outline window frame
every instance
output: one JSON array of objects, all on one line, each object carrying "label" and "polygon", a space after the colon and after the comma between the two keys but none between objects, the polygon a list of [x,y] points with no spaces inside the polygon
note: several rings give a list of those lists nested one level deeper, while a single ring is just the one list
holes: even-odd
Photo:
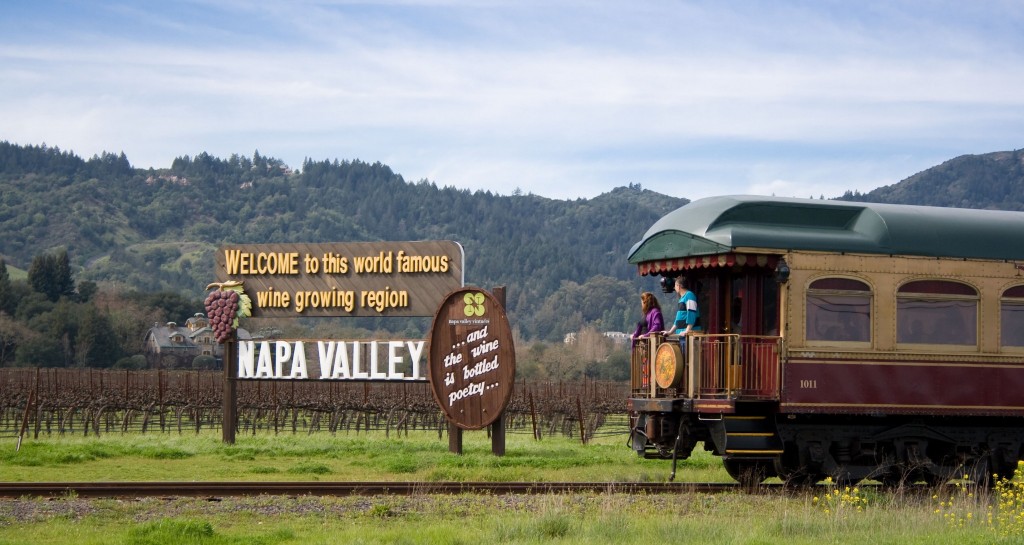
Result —
[{"label": "window frame", "polygon": [[1008,345],[1004,344],[1005,332],[1007,326],[1004,311],[1004,307],[1008,303],[1016,307],[1021,307],[1020,312],[1024,313],[1024,284],[1016,284],[1018,285],[1008,286],[1002,291],[999,302],[999,318],[1000,324],[999,328],[1000,350],[1004,352],[1015,353],[1024,353],[1024,344],[1020,345]]},{"label": "window frame", "polygon": [[[828,274],[815,277],[809,280],[803,296],[804,314],[803,332],[805,341],[808,346],[823,346],[853,348],[870,348],[874,341],[875,291],[870,282],[863,278],[854,276],[837,274]],[[867,338],[850,340],[823,338],[813,338],[812,333],[817,334],[819,322],[816,320],[812,330],[811,317],[812,298],[826,298],[835,298],[866,299],[867,317],[866,330]],[[842,285],[861,287],[866,289],[846,289]],[[865,302],[859,302],[857,306],[862,306]],[[825,284],[825,287],[814,287],[820,285]]]},{"label": "window frame", "polygon": [[[979,350],[981,339],[980,325],[981,311],[981,299],[980,290],[972,284],[959,280],[926,277],[908,279],[897,286],[894,303],[895,323],[895,339],[897,348],[904,349],[937,351],[972,352]],[[904,320],[915,318],[904,318],[906,313],[902,308],[903,304],[911,300],[929,303],[959,303],[970,302],[973,306],[973,344],[965,343],[943,343],[928,339],[921,341],[902,340],[906,331]],[[931,317],[928,331],[922,330],[921,334],[940,339],[950,338],[941,333],[934,317]],[[961,331],[968,331],[969,327],[966,323]],[[912,323],[907,324],[907,328],[913,329]]]}]

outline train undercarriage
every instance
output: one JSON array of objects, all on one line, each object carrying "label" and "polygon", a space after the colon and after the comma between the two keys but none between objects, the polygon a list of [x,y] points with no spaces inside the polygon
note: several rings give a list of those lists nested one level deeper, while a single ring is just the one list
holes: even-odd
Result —
[{"label": "train undercarriage", "polygon": [[829,477],[835,482],[854,483],[869,479],[891,486],[921,482],[933,485],[960,478],[987,485],[993,477],[1010,478],[1016,468],[1024,440],[1024,430],[1016,419],[1002,419],[962,417],[932,417],[892,415],[827,415],[778,413],[775,403],[737,403],[736,413],[715,415],[697,412],[639,412],[634,414],[630,440],[632,449],[646,458],[687,459],[698,445],[722,458],[727,472],[735,479],[745,484],[756,484],[770,477],[778,477],[788,484],[811,484]]}]

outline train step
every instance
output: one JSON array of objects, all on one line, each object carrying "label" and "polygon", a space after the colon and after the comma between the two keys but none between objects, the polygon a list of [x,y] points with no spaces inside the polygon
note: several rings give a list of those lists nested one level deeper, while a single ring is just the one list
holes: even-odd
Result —
[{"label": "train step", "polygon": [[754,457],[775,456],[781,454],[783,450],[782,442],[777,433],[773,419],[762,415],[724,415],[721,423],[724,433],[725,444],[724,453],[731,456],[750,456]]}]

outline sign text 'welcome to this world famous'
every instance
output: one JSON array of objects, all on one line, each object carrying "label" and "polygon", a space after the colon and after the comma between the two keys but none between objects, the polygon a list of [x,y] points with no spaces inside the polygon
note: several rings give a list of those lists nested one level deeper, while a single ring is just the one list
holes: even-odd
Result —
[{"label": "sign text 'welcome to this world famous'", "polygon": [[366,242],[293,244],[225,245],[217,253],[217,279],[222,282],[233,280],[243,281],[245,290],[252,302],[252,316],[269,317],[404,316],[431,316],[446,293],[463,286],[464,254],[461,245],[453,241],[416,241],[412,242]]}]

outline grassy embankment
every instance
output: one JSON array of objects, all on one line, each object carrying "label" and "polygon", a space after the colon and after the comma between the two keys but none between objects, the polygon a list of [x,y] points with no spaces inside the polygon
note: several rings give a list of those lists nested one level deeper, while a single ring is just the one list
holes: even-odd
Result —
[{"label": "grassy embankment", "polygon": [[[0,501],[0,543],[154,544],[317,543],[640,543],[649,542],[738,544],[871,543],[1020,543],[1023,535],[1006,523],[988,523],[986,507],[991,497],[954,489],[936,497],[889,493],[866,487],[757,495],[734,493],[714,495],[604,495],[496,496],[482,495],[328,498],[252,497],[211,501],[200,499],[85,500],[71,496],[54,500],[26,499]],[[55,437],[25,442],[20,453],[14,453],[14,440],[0,442],[0,481],[189,480],[569,480],[658,481],[668,478],[669,462],[638,459],[625,448],[623,436],[604,437],[584,446],[570,439],[554,437],[537,442],[526,436],[510,435],[506,457],[493,457],[485,432],[467,433],[465,455],[449,455],[446,442],[429,433],[386,439],[383,435],[241,436],[236,445],[223,445],[216,434],[105,436],[101,438]],[[701,453],[679,466],[680,481],[728,481],[717,459]],[[1017,508],[997,502],[1004,513]]]}]

